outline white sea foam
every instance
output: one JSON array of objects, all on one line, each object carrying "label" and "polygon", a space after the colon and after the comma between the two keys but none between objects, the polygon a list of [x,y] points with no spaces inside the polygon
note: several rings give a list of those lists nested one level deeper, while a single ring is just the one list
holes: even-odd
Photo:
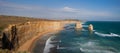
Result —
[{"label": "white sea foam", "polygon": [[96,32],[94,33],[97,34],[97,35],[105,37],[105,36],[110,37],[120,37],[120,35],[113,33],[107,34]]},{"label": "white sea foam", "polygon": [[82,48],[79,49],[82,51],[84,51],[84,49]]},{"label": "white sea foam", "polygon": [[97,43],[95,42],[90,41],[88,42],[87,42],[83,44],[81,44],[81,46],[86,47],[86,46],[89,47],[96,46]]},{"label": "white sea foam", "polygon": [[50,48],[54,47],[55,46],[49,43],[53,42],[50,40],[54,37],[52,36],[49,38],[48,39],[46,42],[46,43],[43,53],[49,53],[50,52]]},{"label": "white sea foam", "polygon": [[87,31],[89,30],[83,29],[81,30],[83,31]]},{"label": "white sea foam", "polygon": [[88,25],[81,25],[84,27],[88,27]]},{"label": "white sea foam", "polygon": [[97,30],[92,30],[95,32]]},{"label": "white sea foam", "polygon": [[[90,31],[88,29],[84,29],[83,27],[82,31]],[[96,30],[93,30],[94,33]]]},{"label": "white sea foam", "polygon": [[61,40],[59,41],[51,41],[54,43],[58,43],[63,42]]},{"label": "white sea foam", "polygon": [[102,46],[100,45],[96,42],[89,41],[89,42],[79,44],[81,45],[80,50],[81,51],[85,53],[115,53],[116,49],[115,48]]},{"label": "white sea foam", "polygon": [[66,47],[61,47],[58,45],[57,44],[57,49],[66,49]]},{"label": "white sea foam", "polygon": [[81,51],[87,53],[115,53],[115,52],[108,50],[95,49],[90,49],[84,48],[80,48]]},{"label": "white sea foam", "polygon": [[87,22],[85,21],[83,22],[81,23],[84,24]]}]

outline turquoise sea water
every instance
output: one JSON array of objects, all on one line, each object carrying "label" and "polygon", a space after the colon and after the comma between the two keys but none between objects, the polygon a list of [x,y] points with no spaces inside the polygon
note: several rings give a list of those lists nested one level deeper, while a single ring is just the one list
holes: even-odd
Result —
[{"label": "turquoise sea water", "polygon": [[[83,23],[85,24],[81,24],[83,25],[83,29],[81,30],[73,28],[75,27],[75,24],[71,24],[64,28],[66,29],[59,32],[60,33],[52,34],[52,35],[46,42],[46,47],[45,45],[44,52],[42,53],[50,53],[48,52],[54,53],[120,53],[120,27],[119,29],[120,25],[120,22],[111,22],[95,21],[91,21],[87,22]],[[88,30],[88,26],[89,24],[93,24],[94,28],[94,30],[91,34]],[[52,52],[53,50],[50,48],[54,48],[54,51],[55,52]]]}]

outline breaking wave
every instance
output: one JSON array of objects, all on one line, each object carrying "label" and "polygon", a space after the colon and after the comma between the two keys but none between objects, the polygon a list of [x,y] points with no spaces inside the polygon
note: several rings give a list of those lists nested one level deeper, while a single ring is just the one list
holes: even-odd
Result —
[{"label": "breaking wave", "polygon": [[83,44],[81,44],[80,51],[87,53],[116,53],[117,51],[115,48],[102,46],[100,45],[96,42],[88,41],[90,42],[87,42]]},{"label": "breaking wave", "polygon": [[61,47],[58,45],[57,44],[57,49],[66,49],[66,47]]},{"label": "breaking wave", "polygon": [[55,36],[52,36],[49,38],[48,39],[46,42],[46,43],[43,53],[49,53],[50,52],[50,48],[54,47],[54,45],[50,43],[52,42],[51,39]]},{"label": "breaking wave", "polygon": [[100,36],[107,37],[105,36],[110,37],[120,37],[120,35],[113,33],[107,34],[96,32],[94,33]]}]

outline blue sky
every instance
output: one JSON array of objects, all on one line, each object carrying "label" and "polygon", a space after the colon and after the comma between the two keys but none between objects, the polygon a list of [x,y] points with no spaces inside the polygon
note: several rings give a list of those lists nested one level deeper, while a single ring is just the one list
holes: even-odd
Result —
[{"label": "blue sky", "polygon": [[40,18],[55,19],[70,19],[68,18],[73,19],[87,20],[102,21],[120,21],[120,0],[0,0],[0,15],[10,15],[23,16],[36,17]]}]

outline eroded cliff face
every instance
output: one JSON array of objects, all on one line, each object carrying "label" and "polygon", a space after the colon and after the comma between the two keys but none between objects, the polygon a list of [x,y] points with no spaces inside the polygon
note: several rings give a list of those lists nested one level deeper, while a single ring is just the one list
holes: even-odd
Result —
[{"label": "eroded cliff face", "polygon": [[40,33],[47,31],[56,30],[64,28],[65,23],[66,24],[73,23],[77,23],[77,27],[76,25],[77,28],[82,28],[82,25],[78,22],[80,21],[39,21],[29,22],[30,21],[27,22],[18,24],[14,24],[8,25],[10,26],[5,29],[4,30],[2,40],[5,40],[1,42],[3,43],[3,46],[2,48],[4,49],[15,50],[17,49],[22,45],[28,40],[35,36],[36,36]]},{"label": "eroded cliff face", "polygon": [[4,44],[3,42],[4,45],[9,45],[6,47],[5,48],[11,49],[9,50],[14,49],[16,49],[28,40],[34,36],[37,36],[38,34],[39,33],[50,30],[56,30],[64,27],[63,26],[63,25],[61,21],[39,21],[35,22],[28,22],[20,24],[15,24],[9,25],[9,27],[4,30],[4,38],[5,36],[4,40],[6,37],[7,41],[5,42],[9,42]]}]

